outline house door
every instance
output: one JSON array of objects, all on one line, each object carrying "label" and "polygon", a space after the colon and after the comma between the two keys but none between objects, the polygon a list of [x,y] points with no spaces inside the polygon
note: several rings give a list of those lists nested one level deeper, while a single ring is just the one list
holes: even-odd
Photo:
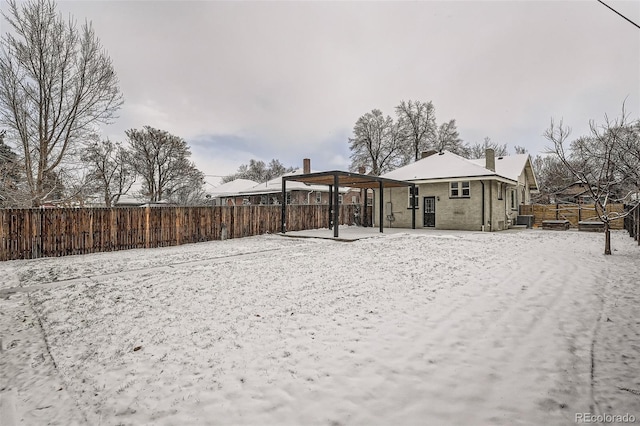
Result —
[{"label": "house door", "polygon": [[423,210],[424,214],[423,225],[425,227],[435,227],[436,212],[435,207],[435,197],[423,197]]}]

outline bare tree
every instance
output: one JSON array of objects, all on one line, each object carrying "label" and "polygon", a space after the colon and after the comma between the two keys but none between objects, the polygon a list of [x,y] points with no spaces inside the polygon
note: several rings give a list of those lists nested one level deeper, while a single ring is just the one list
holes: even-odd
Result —
[{"label": "bare tree", "polygon": [[350,169],[354,171],[363,166],[370,170],[372,175],[377,176],[392,170],[402,164],[402,145],[400,140],[398,127],[390,116],[385,117],[380,110],[375,109],[359,118],[354,127],[354,137],[349,139],[351,154],[351,164]]},{"label": "bare tree", "polygon": [[191,155],[190,148],[184,140],[165,131],[146,126],[142,130],[132,129],[125,132],[129,140],[131,156],[131,164],[137,175],[143,179],[143,187],[142,194],[151,202],[156,202],[167,199],[175,192],[184,187],[200,180],[202,186],[205,175],[188,159]]},{"label": "bare tree", "polygon": [[543,203],[547,203],[551,201],[551,197],[559,191],[574,183],[576,179],[563,163],[558,159],[556,155],[538,155],[532,160],[532,164],[537,180],[539,189],[539,193],[534,196],[536,202]]},{"label": "bare tree", "polygon": [[16,199],[16,195],[19,194],[20,176],[18,164],[18,156],[9,146],[4,143],[4,137],[7,131],[3,129],[0,133],[0,206],[5,207],[13,207],[20,206],[21,203]]},{"label": "bare tree", "polygon": [[396,108],[396,113],[398,120],[399,135],[405,151],[402,163],[407,164],[413,161],[419,160],[421,152],[435,147],[438,134],[438,130],[435,118],[435,109],[431,101],[427,102],[413,101],[410,100],[406,102],[402,101]]},{"label": "bare tree", "polygon": [[548,150],[554,153],[575,178],[585,186],[595,205],[595,213],[594,217],[603,222],[605,231],[605,255],[611,255],[610,225],[612,220],[620,219],[631,213],[632,209],[623,213],[606,211],[609,202],[622,201],[625,197],[620,195],[620,188],[628,182],[628,176],[624,173],[624,169],[617,159],[620,154],[624,149],[624,142],[628,136],[629,129],[623,104],[622,114],[620,118],[612,120],[605,116],[604,124],[598,125],[594,121],[590,121],[590,135],[576,139],[570,143],[570,147],[566,146],[570,133],[570,129],[564,126],[562,120],[557,124],[552,119],[549,129],[545,130],[544,137],[554,145]]},{"label": "bare tree", "polygon": [[640,196],[640,119],[627,126],[623,127],[619,133],[620,141],[618,148],[614,153],[614,161],[616,165],[624,183],[621,189],[621,193],[624,202],[630,202],[633,196],[634,201],[638,200]]},{"label": "bare tree", "polygon": [[28,192],[32,205],[37,206],[44,202],[58,187],[51,187],[51,177],[76,145],[97,125],[111,122],[122,103],[116,75],[109,57],[100,44],[90,23],[85,23],[79,30],[73,20],[66,22],[56,12],[55,2],[46,0],[34,0],[19,5],[15,0],[8,0],[8,13],[3,15],[12,31],[4,34],[0,56],[0,123],[8,128],[8,138],[15,140],[21,154]]},{"label": "bare tree", "polygon": [[89,186],[93,192],[100,193],[106,207],[110,207],[119,201],[120,196],[126,193],[131,187],[135,181],[136,176],[131,164],[130,153],[118,142],[115,143],[107,139],[102,141],[98,140],[88,145],[82,158],[83,162],[87,164],[89,172],[88,175],[90,182]]},{"label": "bare tree", "polygon": [[191,206],[204,205],[206,202],[206,192],[204,188],[204,174],[200,171],[192,167],[183,177],[178,185],[173,188],[167,200],[172,203],[183,206]]},{"label": "bare tree", "polygon": [[437,137],[434,148],[435,150],[440,151],[446,150],[462,156],[467,156],[467,149],[463,141],[459,136],[455,118],[449,121],[441,124],[438,129]]},{"label": "bare tree", "polygon": [[238,179],[246,179],[258,182],[265,182],[277,177],[296,170],[296,167],[285,167],[278,159],[272,159],[268,165],[263,162],[264,161],[251,159],[249,164],[244,164],[239,167],[236,173],[226,176],[222,179],[222,183],[226,183]]},{"label": "bare tree", "polygon": [[514,151],[516,155],[525,154],[529,153],[528,152],[528,151],[525,147],[517,145],[515,146],[514,147]]},{"label": "bare tree", "polygon": [[489,137],[485,137],[483,142],[474,144],[468,147],[467,155],[469,159],[470,158],[475,159],[484,158],[486,154],[486,149],[493,149],[496,156],[504,156],[508,155],[508,151],[506,143],[502,145],[492,141]]}]

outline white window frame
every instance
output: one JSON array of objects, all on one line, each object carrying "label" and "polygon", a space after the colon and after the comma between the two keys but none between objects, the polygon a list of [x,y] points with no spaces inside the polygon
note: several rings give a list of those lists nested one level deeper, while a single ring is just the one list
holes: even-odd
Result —
[{"label": "white window frame", "polygon": [[322,202],[322,193],[320,192],[316,192],[315,195],[315,203],[317,204],[321,204]]},{"label": "white window frame", "polygon": [[514,189],[510,189],[510,209],[513,210],[517,210],[518,206],[517,198],[517,191],[514,187]]},{"label": "white window frame", "polygon": [[450,183],[449,194],[450,198],[470,198],[470,181],[455,181]]},{"label": "white window frame", "polygon": [[408,187],[408,204],[407,208],[410,209],[418,209],[419,207],[419,186],[415,185],[415,194],[412,193],[412,187]]},{"label": "white window frame", "polygon": [[339,205],[343,204],[343,194],[339,194],[338,197],[338,203]]}]

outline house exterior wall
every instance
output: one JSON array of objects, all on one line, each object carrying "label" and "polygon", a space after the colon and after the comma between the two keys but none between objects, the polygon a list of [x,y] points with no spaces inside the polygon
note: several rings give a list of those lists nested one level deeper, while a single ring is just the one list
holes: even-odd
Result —
[{"label": "house exterior wall", "polygon": [[[466,198],[459,198],[449,197],[450,181],[437,183],[418,184],[418,206],[416,210],[416,228],[424,227],[425,223],[424,216],[424,198],[431,196],[436,197],[435,206],[435,229],[468,230],[482,230],[482,184],[478,181],[470,181],[470,196]],[[384,188],[385,218],[384,227],[410,228],[412,219],[409,203],[409,188]],[[377,227],[379,217],[379,190],[375,190],[374,210],[373,217]],[[392,204],[393,221],[389,221],[386,212],[387,204],[390,200]],[[489,210],[487,206],[485,220],[489,220]],[[504,221],[504,213],[502,215]]]},{"label": "house exterior wall", "polygon": [[[230,197],[221,197],[216,200],[217,205],[254,205],[281,204],[282,193],[278,193],[262,194],[255,194],[237,195]],[[294,191],[287,191],[291,198],[291,204],[297,205],[316,204],[323,204],[328,205],[330,196],[328,192],[308,191],[292,190]],[[352,191],[345,194],[340,194],[342,197],[342,203],[347,204],[357,204],[361,203],[360,195],[359,191]],[[320,193],[320,203],[316,197]],[[356,203],[353,202],[355,196]]]},{"label": "house exterior wall", "polygon": [[[509,225],[516,222],[519,206],[530,203],[531,196],[528,183],[523,173],[517,185],[500,182],[496,180],[470,181],[470,194],[468,198],[450,196],[450,181],[417,185],[418,189],[418,205],[416,211],[416,228],[425,227],[424,212],[424,198],[431,196],[436,197],[435,205],[436,209],[435,229],[466,230],[483,230],[483,181],[484,183],[484,231],[498,231],[508,229]],[[412,219],[409,204],[409,188],[384,188],[384,227],[410,228]],[[379,219],[379,190],[375,190],[375,200],[373,206],[374,211],[373,217],[377,227]],[[391,204],[391,216],[387,210],[389,201]],[[511,200],[511,191],[515,197],[513,207]]]},{"label": "house exterior wall", "polygon": [[487,189],[486,202],[490,220],[487,224],[487,230],[498,231],[508,229],[510,223],[515,223],[517,212],[518,204],[516,203],[515,211],[511,209],[509,194],[510,190],[515,188],[515,185],[510,185],[503,182],[493,180],[486,183]]}]

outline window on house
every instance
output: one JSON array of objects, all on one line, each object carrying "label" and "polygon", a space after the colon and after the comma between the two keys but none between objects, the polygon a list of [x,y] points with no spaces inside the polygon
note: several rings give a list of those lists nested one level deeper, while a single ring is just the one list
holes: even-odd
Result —
[{"label": "window on house", "polygon": [[459,183],[457,182],[451,182],[450,185],[450,196],[453,197],[459,197]]},{"label": "window on house", "polygon": [[359,196],[352,196],[352,204],[359,204]]},{"label": "window on house", "polygon": [[292,203],[291,193],[289,192],[287,192],[286,195],[286,203],[287,205],[291,205]]},{"label": "window on house", "polygon": [[419,206],[418,201],[419,191],[419,187],[415,186],[415,191],[414,193],[414,188],[410,187],[408,189],[408,207],[409,209],[413,208],[417,208]]},{"label": "window on house", "polygon": [[512,210],[516,210],[517,208],[517,193],[515,189],[511,189],[513,190],[510,190],[510,207]]},{"label": "window on house", "polygon": [[260,205],[264,205],[267,204],[268,200],[268,196],[266,195],[261,195],[260,200]]},{"label": "window on house", "polygon": [[462,184],[462,197],[469,197],[470,195],[470,182],[468,181],[463,181]]},{"label": "window on house", "polygon": [[463,181],[461,182],[450,182],[450,198],[470,198],[470,181]]},{"label": "window on house", "polygon": [[498,200],[503,200],[503,192],[504,188],[503,187],[503,183],[499,182],[497,183],[498,193]]},{"label": "window on house", "polygon": [[338,198],[338,202],[339,204],[343,204],[343,194],[339,194]]},{"label": "window on house", "polygon": [[322,202],[322,193],[320,192],[316,192],[315,195],[315,203],[317,204],[321,204]]}]

